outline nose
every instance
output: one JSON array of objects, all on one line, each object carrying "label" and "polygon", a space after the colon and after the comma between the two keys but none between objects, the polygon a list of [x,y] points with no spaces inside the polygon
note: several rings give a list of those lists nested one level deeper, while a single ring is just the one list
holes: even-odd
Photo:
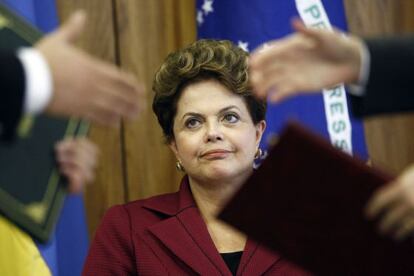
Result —
[{"label": "nose", "polygon": [[213,142],[222,141],[223,139],[223,134],[218,123],[214,122],[211,122],[207,124],[206,137],[206,142]]}]

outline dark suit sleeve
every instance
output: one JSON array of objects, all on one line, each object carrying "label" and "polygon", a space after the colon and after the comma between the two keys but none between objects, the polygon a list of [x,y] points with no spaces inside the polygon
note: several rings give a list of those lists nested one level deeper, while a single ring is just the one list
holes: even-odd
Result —
[{"label": "dark suit sleeve", "polygon": [[0,111],[0,140],[12,140],[15,134],[16,128],[22,113],[25,83],[23,66],[19,60],[13,52],[8,52],[0,51],[0,62],[1,66],[0,71],[1,92]]},{"label": "dark suit sleeve", "polygon": [[114,206],[108,210],[96,232],[95,236],[90,248],[84,267],[82,275],[136,275],[135,264],[135,260],[133,247],[131,227],[129,215],[123,206]]},{"label": "dark suit sleeve", "polygon": [[409,37],[389,38],[366,40],[366,44],[370,53],[371,61],[369,79],[365,91],[365,96],[361,97],[351,96],[352,107],[354,115],[361,117],[383,113],[399,112],[414,111],[414,89],[413,85],[414,77],[414,36]]}]

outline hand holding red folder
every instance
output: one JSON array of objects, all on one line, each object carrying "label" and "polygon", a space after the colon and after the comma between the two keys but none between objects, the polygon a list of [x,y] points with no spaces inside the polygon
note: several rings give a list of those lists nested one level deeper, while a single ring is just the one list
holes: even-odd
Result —
[{"label": "hand holding red folder", "polygon": [[392,177],[378,170],[368,167],[362,162],[337,150],[324,140],[295,124],[291,124],[283,132],[278,143],[271,151],[268,157],[230,201],[219,217],[259,241],[306,269],[318,275],[414,275],[414,246],[411,240],[397,242],[391,238],[379,234],[376,228],[376,221],[368,221],[363,213],[367,202],[378,188],[391,181]]},{"label": "hand holding red folder", "polygon": [[368,218],[374,218],[382,214],[379,226],[381,233],[386,234],[392,234],[396,240],[402,240],[414,231],[414,164],[401,174],[401,176],[391,183],[377,190],[374,195],[367,204],[366,212]]}]

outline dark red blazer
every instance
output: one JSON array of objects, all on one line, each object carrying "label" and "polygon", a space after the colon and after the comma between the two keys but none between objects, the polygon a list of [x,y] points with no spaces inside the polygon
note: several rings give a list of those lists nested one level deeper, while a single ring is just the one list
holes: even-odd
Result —
[{"label": "dark red blazer", "polygon": [[[112,207],[107,212],[97,231],[89,252],[82,275],[209,275],[231,275],[231,273],[217,250],[210,236],[192,196],[187,177],[185,176],[177,193],[167,194]],[[248,240],[236,275],[308,275],[305,271],[290,263],[277,254],[273,253],[252,240]]]}]

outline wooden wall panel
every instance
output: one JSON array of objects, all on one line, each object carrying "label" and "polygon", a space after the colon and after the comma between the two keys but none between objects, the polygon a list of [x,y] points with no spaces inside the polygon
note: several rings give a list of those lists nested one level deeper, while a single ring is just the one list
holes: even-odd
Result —
[{"label": "wooden wall panel", "polygon": [[405,0],[405,1],[400,0],[401,3],[399,4],[397,12],[398,16],[398,23],[400,27],[398,32],[405,33],[413,33],[414,31],[414,1],[409,0]]},{"label": "wooden wall panel", "polygon": [[[414,162],[414,115],[410,114],[389,115],[366,119],[364,124],[366,140],[372,163],[375,165],[385,168],[391,172],[398,173],[409,164]],[[410,32],[414,32],[414,5],[413,1],[399,0],[345,0],[345,4],[350,31],[355,34],[364,36],[385,35],[398,34]]]},{"label": "wooden wall panel", "polygon": [[163,141],[161,130],[152,112],[151,105],[153,95],[151,89],[153,75],[167,54],[195,40],[195,0],[73,0],[69,1],[59,0],[57,2],[60,18],[64,20],[73,11],[80,8],[85,10],[88,14],[88,24],[80,41],[79,45],[88,52],[98,57],[118,65],[124,69],[133,72],[147,86],[147,109],[141,117],[135,122],[123,123],[120,129],[109,129],[96,126],[91,126],[90,137],[101,149],[100,163],[95,183],[86,189],[85,200],[89,230],[92,236],[103,215],[107,208],[115,204],[124,203],[131,200],[176,190],[181,176],[175,169],[175,158]]},{"label": "wooden wall panel", "polygon": [[163,142],[162,133],[151,107],[153,95],[151,88],[154,74],[168,53],[182,46],[187,44],[195,39],[195,4],[193,0],[175,1],[154,0],[150,1],[142,0],[117,0],[116,5],[121,66],[136,73],[145,84],[147,88],[147,110],[139,121],[125,125],[125,153],[127,168],[128,200],[146,197],[162,193],[174,191],[177,189],[181,175],[175,170],[175,158],[169,149]]},{"label": "wooden wall panel", "polygon": [[[87,187],[84,197],[88,223],[88,227],[91,235],[93,233],[107,208],[115,204],[125,202],[126,198],[124,188],[121,148],[121,129],[111,129],[92,125],[89,136],[99,147],[101,152],[99,160],[99,166],[97,170],[97,177],[93,184]],[[62,0],[58,0],[57,3],[59,15],[62,20],[66,19],[70,13],[77,9],[82,9],[86,11],[88,15],[87,25],[79,42],[80,47],[84,49],[91,54],[109,62],[116,63],[113,11],[113,4],[111,0],[74,0],[68,1]]]}]

